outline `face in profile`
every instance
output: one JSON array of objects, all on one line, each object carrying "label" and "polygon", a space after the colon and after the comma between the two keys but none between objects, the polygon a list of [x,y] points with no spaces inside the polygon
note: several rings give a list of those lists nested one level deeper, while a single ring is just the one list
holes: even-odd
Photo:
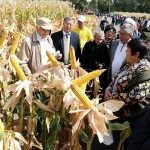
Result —
[{"label": "face in profile", "polygon": [[137,52],[134,54],[131,53],[131,49],[128,45],[128,47],[126,51],[126,59],[128,63],[133,64],[135,63],[138,58],[139,54],[139,52]]},{"label": "face in profile", "polygon": [[119,37],[121,42],[124,43],[128,43],[128,42],[131,37],[132,36],[128,33],[127,32],[126,30],[120,30],[119,33]]}]

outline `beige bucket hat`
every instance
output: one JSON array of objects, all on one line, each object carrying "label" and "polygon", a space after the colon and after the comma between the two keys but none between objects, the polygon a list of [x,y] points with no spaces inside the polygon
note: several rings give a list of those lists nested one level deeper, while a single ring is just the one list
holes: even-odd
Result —
[{"label": "beige bucket hat", "polygon": [[49,18],[41,17],[42,18],[37,18],[36,21],[36,25],[46,30],[53,30],[54,29],[50,19]]}]

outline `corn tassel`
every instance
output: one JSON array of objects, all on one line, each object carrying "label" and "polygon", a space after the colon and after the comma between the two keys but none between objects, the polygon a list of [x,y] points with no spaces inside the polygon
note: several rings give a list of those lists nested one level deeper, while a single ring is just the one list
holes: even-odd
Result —
[{"label": "corn tassel", "polygon": [[3,37],[0,38],[0,48],[2,48],[3,44],[6,39],[7,36],[5,34],[1,36]]},{"label": "corn tassel", "polygon": [[74,48],[73,46],[70,46],[70,53],[71,67],[72,69],[76,69],[77,67],[76,58]]},{"label": "corn tassel", "polygon": [[77,85],[73,84],[70,86],[73,92],[76,96],[81,102],[85,108],[91,109],[93,106],[93,104],[92,103],[88,97]]},{"label": "corn tassel", "polygon": [[27,79],[22,69],[19,64],[14,57],[10,57],[10,60],[18,76],[21,81],[23,81],[27,80]]},{"label": "corn tassel", "polygon": [[46,50],[47,57],[48,55],[49,61],[51,61],[53,65],[54,66],[59,66],[59,63],[56,59],[52,54],[51,52],[47,51]]},{"label": "corn tassel", "polygon": [[84,83],[89,81],[101,75],[105,70],[106,69],[101,69],[103,70],[98,70],[90,72],[91,73],[84,74],[84,75],[77,78],[73,80],[72,79],[72,83],[77,85],[80,86]]},{"label": "corn tassel", "polygon": [[18,43],[20,39],[21,35],[19,32],[16,36],[12,46],[10,50],[10,54],[15,54],[15,51],[18,45]]}]

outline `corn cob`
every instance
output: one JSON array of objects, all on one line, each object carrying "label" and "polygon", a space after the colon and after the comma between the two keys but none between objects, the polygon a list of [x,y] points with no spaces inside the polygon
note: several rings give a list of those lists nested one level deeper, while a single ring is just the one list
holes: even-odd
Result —
[{"label": "corn cob", "polygon": [[84,107],[89,109],[93,107],[93,104],[92,103],[88,97],[77,85],[73,84],[70,85],[72,86],[70,86],[73,92],[79,100],[80,100]]},{"label": "corn cob", "polygon": [[90,72],[91,73],[84,74],[84,75],[77,78],[73,80],[72,79],[72,83],[77,84],[75,85],[82,86],[80,85],[91,80],[101,75],[105,70],[106,69],[101,69],[103,70],[98,70]]},{"label": "corn cob", "polygon": [[46,50],[47,57],[48,55],[49,61],[51,61],[53,65],[54,66],[59,66],[59,63],[52,54],[51,52],[47,51]]},{"label": "corn cob", "polygon": [[4,33],[0,39],[0,48],[2,48],[3,44],[6,39],[6,37],[7,37]]},{"label": "corn cob", "polygon": [[10,59],[11,62],[20,80],[23,81],[27,80],[27,79],[22,69],[19,64],[14,57],[11,56]]},{"label": "corn cob", "polygon": [[70,53],[71,67],[72,69],[76,69],[77,67],[76,58],[74,48],[73,46],[70,46]]},{"label": "corn cob", "polygon": [[16,36],[12,46],[10,50],[10,54],[15,54],[15,51],[17,47],[18,43],[20,39],[21,34],[19,32]]},{"label": "corn cob", "polygon": [[87,82],[84,83],[79,86],[81,88],[79,89],[83,89],[81,90],[85,92],[86,90]]}]

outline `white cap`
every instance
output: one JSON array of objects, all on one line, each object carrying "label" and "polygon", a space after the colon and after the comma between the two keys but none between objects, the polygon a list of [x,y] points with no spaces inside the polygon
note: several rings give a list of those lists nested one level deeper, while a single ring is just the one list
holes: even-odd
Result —
[{"label": "white cap", "polygon": [[78,18],[78,21],[85,22],[86,21],[86,17],[82,15],[81,14]]},{"label": "white cap", "polygon": [[123,21],[126,23],[129,23],[135,26],[136,24],[136,22],[131,18],[127,18]]}]

